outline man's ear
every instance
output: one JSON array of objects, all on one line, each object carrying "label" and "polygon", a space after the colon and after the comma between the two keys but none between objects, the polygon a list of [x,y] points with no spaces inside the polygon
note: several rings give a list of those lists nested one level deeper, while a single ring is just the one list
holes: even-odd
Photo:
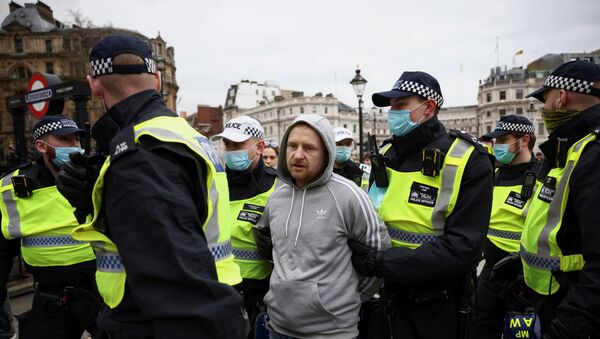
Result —
[{"label": "man's ear", "polygon": [[161,72],[157,70],[155,74],[154,72],[155,80],[156,91],[160,93],[162,86],[162,77]]},{"label": "man's ear", "polygon": [[258,141],[256,145],[256,151],[258,154],[262,154],[264,152],[265,146],[265,141],[262,139]]},{"label": "man's ear", "polygon": [[520,141],[520,146],[523,147],[528,147],[528,145],[531,139],[531,136],[529,134],[525,134]]},{"label": "man's ear", "polygon": [[97,98],[102,98],[102,92],[100,88],[99,87],[100,85],[97,79],[89,75],[86,76],[86,77],[93,96]]},{"label": "man's ear", "polygon": [[563,89],[561,89],[557,97],[558,102],[557,103],[557,109],[564,109],[567,105],[569,99],[567,91]]},{"label": "man's ear", "polygon": [[43,154],[49,153],[48,152],[48,145],[41,140],[40,141],[39,139],[35,141],[35,147],[38,153]]},{"label": "man's ear", "polygon": [[427,116],[430,116],[434,114],[436,109],[437,104],[436,103],[434,100],[428,100],[426,104],[426,108],[425,112]]}]

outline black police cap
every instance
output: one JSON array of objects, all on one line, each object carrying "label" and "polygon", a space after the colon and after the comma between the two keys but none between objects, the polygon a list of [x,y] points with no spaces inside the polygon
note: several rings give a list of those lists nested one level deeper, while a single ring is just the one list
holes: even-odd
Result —
[{"label": "black police cap", "polygon": [[514,132],[519,133],[535,134],[535,129],[533,125],[530,120],[523,116],[515,115],[508,115],[502,117],[495,127],[494,131],[483,136],[484,139],[488,139],[497,138]]},{"label": "black police cap", "polygon": [[[92,76],[97,76],[116,73],[121,74],[156,73],[156,65],[152,55],[152,51],[148,43],[132,35],[112,35],[104,38],[97,43],[91,50],[89,61],[92,72]],[[126,53],[137,55],[144,60],[145,64],[129,65],[114,65],[113,62],[118,55]]]},{"label": "black police cap", "polygon": [[600,89],[592,87],[596,81],[600,80],[600,66],[592,62],[587,61],[575,60],[563,64],[554,70],[546,80],[542,88],[540,88],[525,97],[533,97],[543,102],[545,101],[543,97],[544,92],[549,89],[563,89],[568,91],[600,97]]},{"label": "black police cap", "polygon": [[402,74],[390,91],[376,93],[372,95],[372,100],[375,105],[379,107],[383,107],[390,106],[390,99],[395,98],[404,98],[413,95],[418,95],[426,99],[433,99],[439,109],[443,104],[443,99],[440,87],[438,81],[432,76],[427,73],[418,71],[407,71]]},{"label": "black police cap", "polygon": [[65,136],[73,134],[78,134],[82,135],[85,131],[85,130],[78,128],[77,124],[74,121],[63,115],[46,115],[35,124],[33,128],[33,135],[34,141],[47,134],[50,134],[58,136]]}]

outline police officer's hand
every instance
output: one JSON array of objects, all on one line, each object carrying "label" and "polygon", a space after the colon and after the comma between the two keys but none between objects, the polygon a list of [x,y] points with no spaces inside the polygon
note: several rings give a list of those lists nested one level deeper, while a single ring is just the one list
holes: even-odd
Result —
[{"label": "police officer's hand", "polygon": [[270,228],[266,227],[253,227],[253,231],[258,250],[261,255],[264,259],[272,260],[272,254],[273,246],[272,244]]},{"label": "police officer's hand", "polygon": [[353,239],[348,239],[348,245],[352,251],[352,263],[357,272],[363,276],[372,276],[381,277],[381,265],[383,252],[363,244]]},{"label": "police officer's hand", "polygon": [[58,190],[75,209],[75,215],[79,223],[85,222],[86,216],[92,212],[93,208],[91,196],[91,184],[88,178],[90,177],[86,168],[86,157],[78,152],[74,152],[69,155],[70,161],[66,162],[60,170],[56,181]]}]

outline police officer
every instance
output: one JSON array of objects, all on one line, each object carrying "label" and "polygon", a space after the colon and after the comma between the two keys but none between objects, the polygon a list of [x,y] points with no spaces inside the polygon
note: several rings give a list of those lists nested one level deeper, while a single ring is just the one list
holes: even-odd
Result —
[{"label": "police officer", "polygon": [[600,66],[589,61],[570,61],[556,68],[546,80],[544,86],[529,95],[545,103],[541,113],[550,138],[539,147],[544,154],[543,182],[534,193],[521,239],[521,256],[525,281],[542,324],[542,334],[550,338],[600,338],[600,230],[598,223],[600,216],[598,205],[600,198],[600,145],[597,138],[600,133]]},{"label": "police officer", "polygon": [[[71,231],[78,225],[72,207],[56,188],[55,178],[71,152],[83,152],[80,146],[80,136],[84,131],[78,128],[75,122],[62,115],[42,117],[33,127],[34,145],[40,155],[39,159],[10,172],[0,180],[0,190],[2,194],[0,209],[2,236],[7,239],[21,239],[21,253],[27,269],[33,276],[35,283],[35,291],[31,310],[19,317],[19,338],[80,338],[86,328],[93,335],[96,331],[96,319],[100,306],[96,296],[96,287],[94,276],[96,266],[94,253],[88,243],[75,240],[71,236]],[[13,255],[1,250],[3,265],[13,259]]]},{"label": "police officer", "polygon": [[[482,244],[487,233],[492,199],[492,162],[486,151],[471,137],[461,132],[447,132],[436,115],[444,102],[437,79],[424,72],[404,72],[391,90],[373,94],[373,103],[378,107],[391,106],[388,115],[388,124],[393,137],[385,141],[381,150],[387,169],[380,164],[378,169],[370,170],[375,180],[370,189],[370,195],[378,208],[379,215],[386,223],[394,247],[385,251],[377,251],[350,240],[355,266],[360,273],[384,278],[382,298],[385,307],[371,327],[370,338],[462,338],[467,336],[468,312],[471,291],[469,281],[475,265],[480,260]],[[374,167],[379,160],[371,159]]]},{"label": "police officer", "polygon": [[354,140],[351,131],[342,127],[338,127],[333,129],[336,146],[336,151],[333,172],[340,175],[356,184],[360,187],[361,186],[363,171],[360,167],[351,160],[352,147]]},{"label": "police officer", "polygon": [[538,163],[532,155],[532,151],[536,141],[534,125],[525,117],[516,115],[509,115],[501,118],[494,131],[482,137],[486,140],[496,139],[492,149],[498,166],[495,173],[492,209],[488,234],[483,251],[485,263],[477,282],[477,287],[473,299],[472,338],[493,338],[498,339],[502,337],[504,317],[507,311],[521,311],[513,300],[509,300],[510,291],[499,289],[500,283],[507,287],[517,279],[517,274],[502,277],[502,281],[490,282],[491,271],[495,264],[512,253],[518,253],[520,248],[519,241],[535,184]]},{"label": "police officer", "polygon": [[262,158],[262,154],[265,148],[264,129],[258,121],[247,116],[240,116],[227,122],[223,132],[213,137],[213,141],[222,139],[225,146],[225,158],[231,210],[234,219],[231,238],[235,261],[240,267],[242,282],[235,287],[243,294],[245,308],[248,314],[251,326],[250,338],[254,338],[253,327],[257,316],[260,312],[265,310],[262,299],[269,289],[269,279],[273,266],[267,258],[263,258],[257,250],[255,239],[252,230],[253,226],[257,224],[263,214],[267,201],[275,188],[277,176],[276,169],[266,166]]},{"label": "police officer", "polygon": [[[161,80],[149,44],[132,35],[112,35],[104,38],[93,47],[90,54],[91,75],[87,77],[92,92],[108,109],[93,126],[92,133],[98,147],[107,157],[97,177],[91,198],[94,208],[86,223],[75,230],[73,235],[76,239],[89,241],[93,244],[98,264],[96,276],[100,293],[107,307],[99,316],[99,327],[111,338],[241,338],[245,336],[241,310],[241,299],[235,289],[219,282],[240,283],[239,270],[231,255],[230,232],[231,221],[225,172],[208,139],[198,133],[165,106],[159,93]],[[86,208],[80,202],[90,198],[85,181],[87,170],[78,157],[71,156],[71,162],[60,173],[60,189],[77,208]]]}]

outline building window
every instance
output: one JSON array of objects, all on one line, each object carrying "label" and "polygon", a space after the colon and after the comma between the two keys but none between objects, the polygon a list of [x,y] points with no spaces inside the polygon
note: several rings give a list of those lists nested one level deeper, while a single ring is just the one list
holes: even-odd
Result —
[{"label": "building window", "polygon": [[271,126],[273,125],[269,126],[269,134],[272,135],[273,133],[273,126]]},{"label": "building window", "polygon": [[324,109],[324,113],[327,114],[328,112],[328,107],[325,107]]},{"label": "building window", "polygon": [[491,133],[491,126],[489,125],[487,126],[486,127],[486,132],[487,130],[486,134],[489,133]]},{"label": "building window", "polygon": [[15,48],[15,52],[18,53],[22,53],[23,51],[23,42],[21,37],[16,37],[14,38]]},{"label": "building window", "polygon": [[539,123],[538,126],[538,133],[540,136],[544,136],[545,132],[545,130],[544,123]]},{"label": "building window", "polygon": [[506,91],[500,91],[499,94],[500,100],[506,100]]},{"label": "building window", "polygon": [[291,107],[289,110],[289,115],[292,115],[293,113],[293,111]]},{"label": "building window", "polygon": [[31,72],[25,67],[18,67],[18,78],[21,79],[26,79],[30,77],[31,76]]},{"label": "building window", "polygon": [[506,114],[506,109],[500,109],[499,111],[499,115],[501,116],[505,116]]},{"label": "building window", "polygon": [[343,127],[346,128],[347,128],[347,124],[343,124]]},{"label": "building window", "polygon": [[516,109],[516,114],[523,114],[523,108],[519,107],[517,108]]},{"label": "building window", "polygon": [[356,125],[353,125],[353,133],[357,133],[357,130]]},{"label": "building window", "polygon": [[491,117],[491,111],[487,111],[486,113],[486,117]]},{"label": "building window", "polygon": [[523,99],[523,90],[521,89],[517,89],[516,92],[516,99]]},{"label": "building window", "polygon": [[492,97],[491,93],[487,93],[486,96],[486,102],[491,102],[492,98]]},{"label": "building window", "polygon": [[256,93],[257,96],[259,94],[259,90],[257,88]]},{"label": "building window", "polygon": [[77,37],[72,39],[72,47],[73,51],[80,51],[81,49],[81,42],[80,38]]},{"label": "building window", "polygon": [[304,108],[302,107],[300,107],[300,112],[301,114],[304,113]]},{"label": "building window", "polygon": [[53,63],[49,62],[51,63],[46,63],[46,73],[53,74],[54,74]]},{"label": "building window", "polygon": [[52,40],[45,40],[46,52],[51,53],[52,51]]},{"label": "building window", "polygon": [[317,107],[315,106],[313,106],[313,111],[311,112],[316,113],[317,113]]}]

